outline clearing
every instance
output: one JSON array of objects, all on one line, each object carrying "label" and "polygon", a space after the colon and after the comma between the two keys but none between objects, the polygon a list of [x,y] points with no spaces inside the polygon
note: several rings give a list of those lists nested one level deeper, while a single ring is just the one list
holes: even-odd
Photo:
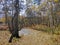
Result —
[{"label": "clearing", "polygon": [[[34,30],[32,29],[30,29],[26,28],[28,29],[25,28],[21,30],[24,30],[22,31],[23,33],[23,34],[20,39],[13,38],[13,39],[12,43],[8,43],[8,41],[11,35],[9,32],[10,31],[0,31],[0,45],[60,45],[60,36],[59,35],[55,35],[54,33],[54,35],[46,33],[46,32]],[[20,34],[20,33],[19,32],[19,34]]]}]

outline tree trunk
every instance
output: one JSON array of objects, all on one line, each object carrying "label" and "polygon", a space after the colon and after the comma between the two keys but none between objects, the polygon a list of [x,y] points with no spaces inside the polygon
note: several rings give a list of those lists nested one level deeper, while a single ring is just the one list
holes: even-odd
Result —
[{"label": "tree trunk", "polygon": [[12,34],[10,38],[9,42],[12,42],[13,37],[19,38],[18,30],[19,31],[18,25],[18,21],[19,9],[19,0],[15,0],[15,6],[14,4],[15,8],[15,12],[14,16],[12,20],[12,25],[13,29]]}]

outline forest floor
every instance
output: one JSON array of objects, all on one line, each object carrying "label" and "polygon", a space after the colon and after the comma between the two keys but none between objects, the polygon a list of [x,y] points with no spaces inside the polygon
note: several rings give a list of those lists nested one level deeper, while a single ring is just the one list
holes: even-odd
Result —
[{"label": "forest floor", "polygon": [[0,45],[60,45],[60,35],[53,34],[49,34],[45,32],[41,31],[33,30],[34,29],[29,29],[30,32],[32,32],[28,35],[24,35],[20,38],[19,39],[13,38],[12,43],[9,43],[8,41],[11,35],[9,32],[10,31],[0,31]]}]

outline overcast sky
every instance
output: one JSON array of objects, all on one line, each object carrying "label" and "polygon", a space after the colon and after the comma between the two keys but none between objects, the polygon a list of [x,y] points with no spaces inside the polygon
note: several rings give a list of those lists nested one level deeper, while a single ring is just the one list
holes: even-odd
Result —
[{"label": "overcast sky", "polygon": [[[25,9],[21,10],[20,14],[23,15],[25,14]],[[26,5],[26,0],[22,0],[25,2],[21,4]],[[0,3],[0,12],[3,7]],[[46,1],[47,0],[41,0],[40,4],[41,3],[42,3]],[[2,17],[1,13],[0,16],[1,17]],[[34,0],[36,1],[38,0]],[[3,2],[4,2],[4,1],[3,0]]]}]

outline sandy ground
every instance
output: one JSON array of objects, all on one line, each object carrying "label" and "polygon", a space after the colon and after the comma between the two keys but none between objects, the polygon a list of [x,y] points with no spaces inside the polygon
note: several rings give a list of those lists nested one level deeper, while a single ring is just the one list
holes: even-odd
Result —
[{"label": "sandy ground", "polygon": [[9,32],[10,31],[0,31],[0,45],[60,45],[60,39],[59,41],[60,37],[59,39],[57,35],[52,35],[44,32],[31,29],[29,29],[30,33],[27,35],[22,35],[21,38],[18,39],[14,38],[13,39],[12,43],[8,43],[8,41],[11,35]]}]

